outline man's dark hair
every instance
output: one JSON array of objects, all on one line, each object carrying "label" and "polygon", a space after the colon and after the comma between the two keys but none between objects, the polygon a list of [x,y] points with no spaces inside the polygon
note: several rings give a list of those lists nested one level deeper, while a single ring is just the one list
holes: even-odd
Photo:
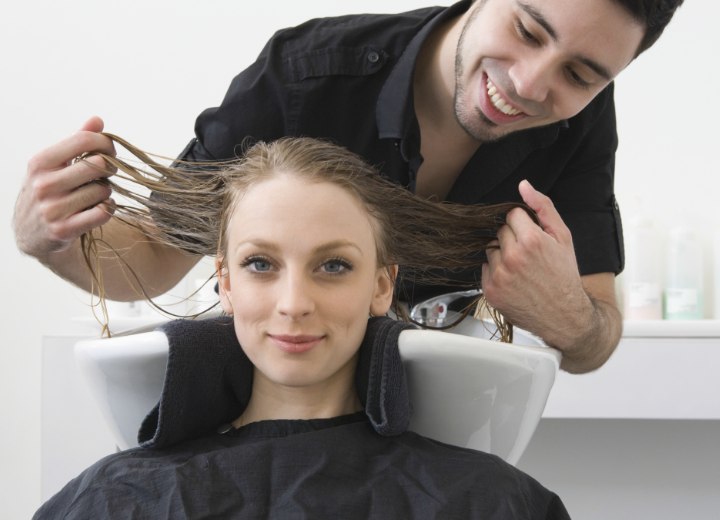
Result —
[{"label": "man's dark hair", "polygon": [[683,0],[615,0],[631,14],[633,18],[645,27],[645,33],[636,52],[636,57],[649,48],[656,42],[669,22],[672,18],[676,10],[683,2]]}]

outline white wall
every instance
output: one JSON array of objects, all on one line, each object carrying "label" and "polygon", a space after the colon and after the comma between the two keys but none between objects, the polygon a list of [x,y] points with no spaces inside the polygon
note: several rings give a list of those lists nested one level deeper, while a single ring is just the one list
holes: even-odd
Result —
[{"label": "white wall", "polygon": [[716,123],[720,117],[720,107],[716,101],[720,86],[720,74],[714,57],[720,46],[720,35],[712,21],[720,12],[718,3],[686,1],[656,45],[621,74],[616,85],[616,101],[620,139],[616,170],[616,191],[625,222],[635,215],[645,213],[656,219],[656,227],[662,231],[659,242],[661,246],[670,226],[679,223],[693,225],[704,243],[705,277],[705,317],[720,317],[720,304],[713,304],[712,237],[720,228],[720,214],[716,211],[720,172]]},{"label": "white wall", "polygon": [[[419,0],[361,0],[292,2],[288,0],[269,0],[251,4],[235,0],[172,0],[140,1],[42,0],[34,2],[15,2],[0,16],[0,47],[2,54],[1,147],[5,163],[6,188],[0,194],[0,243],[5,254],[0,285],[7,295],[0,302],[4,327],[0,358],[0,415],[5,425],[0,431],[0,518],[28,518],[40,503],[40,338],[45,334],[72,331],[71,317],[88,316],[88,298],[16,251],[10,225],[12,210],[30,155],[71,133],[91,114],[104,116],[107,128],[154,152],[175,155],[191,137],[194,119],[201,109],[218,103],[233,75],[250,62],[274,30],[316,16],[357,12],[394,12],[427,5]],[[622,143],[617,166],[619,199],[626,210],[634,211],[636,193],[643,195],[656,217],[666,219],[671,209],[686,208],[704,230],[718,224],[713,212],[713,176],[720,173],[714,154],[710,125],[720,114],[714,95],[720,86],[713,50],[720,48],[720,34],[711,26],[720,8],[713,2],[687,2],[659,44],[627,71],[618,83],[618,108]],[[671,185],[671,176],[681,176],[687,187]]]}]

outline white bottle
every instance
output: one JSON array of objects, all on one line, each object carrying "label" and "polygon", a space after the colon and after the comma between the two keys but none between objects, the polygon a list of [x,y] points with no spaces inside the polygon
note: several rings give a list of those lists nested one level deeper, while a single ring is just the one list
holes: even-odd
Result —
[{"label": "white bottle", "polygon": [[664,319],[673,320],[702,319],[704,315],[703,272],[703,263],[702,246],[694,231],[687,227],[677,226],[670,229],[666,259],[666,278],[664,300]]},{"label": "white bottle", "polygon": [[662,319],[662,270],[660,236],[649,218],[637,217],[629,221],[624,236],[626,262],[622,277],[622,283],[624,318],[628,320],[657,320]]}]

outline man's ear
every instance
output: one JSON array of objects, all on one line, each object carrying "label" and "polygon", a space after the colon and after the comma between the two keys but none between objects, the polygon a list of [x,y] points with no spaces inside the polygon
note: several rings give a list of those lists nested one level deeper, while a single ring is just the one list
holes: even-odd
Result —
[{"label": "man's ear", "polygon": [[378,269],[376,274],[375,289],[372,300],[370,310],[370,314],[374,316],[381,316],[386,314],[389,310],[393,301],[394,288],[398,270],[398,265],[391,265]]},{"label": "man's ear", "polygon": [[223,258],[222,257],[218,257],[215,262],[217,280],[218,284],[218,291],[222,308],[225,313],[229,315],[233,314],[232,304],[230,298],[231,291],[229,274]]}]

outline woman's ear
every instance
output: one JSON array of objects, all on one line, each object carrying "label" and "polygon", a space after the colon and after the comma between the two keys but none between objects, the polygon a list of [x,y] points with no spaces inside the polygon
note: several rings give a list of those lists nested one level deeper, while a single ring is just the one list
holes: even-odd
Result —
[{"label": "woman's ear", "polygon": [[392,304],[396,277],[398,272],[398,265],[390,265],[377,270],[375,288],[370,309],[370,314],[374,316],[381,316],[386,314],[389,310]]},{"label": "woman's ear", "polygon": [[225,313],[229,315],[233,314],[232,304],[230,297],[230,279],[228,271],[225,265],[224,258],[218,257],[215,262],[217,280],[218,284],[218,291],[222,308]]}]

